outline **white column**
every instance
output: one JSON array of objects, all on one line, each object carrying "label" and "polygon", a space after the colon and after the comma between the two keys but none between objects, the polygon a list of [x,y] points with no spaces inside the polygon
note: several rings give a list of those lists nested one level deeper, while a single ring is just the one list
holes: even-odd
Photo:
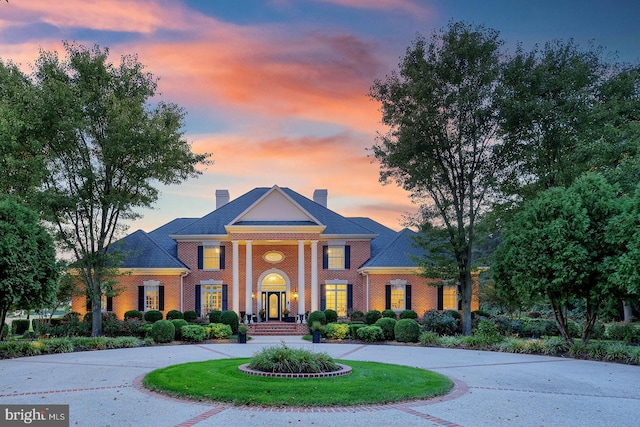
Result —
[{"label": "white column", "polygon": [[239,241],[232,241],[232,310],[239,314],[239,250]]},{"label": "white column", "polygon": [[318,241],[311,241],[311,312],[319,310],[318,280],[318,251],[317,247]]},{"label": "white column", "polygon": [[246,286],[245,309],[248,316],[252,314],[252,277],[252,241],[246,241]]},{"label": "white column", "polygon": [[298,242],[298,314],[302,316],[305,312],[305,276],[304,253],[304,241],[300,240]]}]

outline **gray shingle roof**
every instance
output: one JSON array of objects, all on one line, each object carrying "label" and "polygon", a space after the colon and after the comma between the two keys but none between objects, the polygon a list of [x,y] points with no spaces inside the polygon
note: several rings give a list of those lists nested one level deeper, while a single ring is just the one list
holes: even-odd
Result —
[{"label": "gray shingle roof", "polygon": [[417,233],[406,228],[396,234],[378,254],[374,256],[364,263],[362,267],[415,267],[416,263],[413,257],[418,257],[426,255],[428,251],[414,246],[414,237]]},{"label": "gray shingle roof", "polygon": [[125,256],[119,266],[122,268],[186,268],[186,266],[175,257],[169,253],[143,230],[138,230],[133,233],[121,239],[112,246],[112,250],[124,252]]}]

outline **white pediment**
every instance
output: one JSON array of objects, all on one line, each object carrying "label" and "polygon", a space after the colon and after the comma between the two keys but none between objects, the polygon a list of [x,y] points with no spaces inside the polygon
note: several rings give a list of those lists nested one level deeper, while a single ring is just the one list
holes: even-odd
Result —
[{"label": "white pediment", "polygon": [[235,219],[231,224],[237,224],[241,222],[284,221],[309,221],[319,225],[319,223],[314,217],[291,198],[278,187],[274,186],[252,205]]}]

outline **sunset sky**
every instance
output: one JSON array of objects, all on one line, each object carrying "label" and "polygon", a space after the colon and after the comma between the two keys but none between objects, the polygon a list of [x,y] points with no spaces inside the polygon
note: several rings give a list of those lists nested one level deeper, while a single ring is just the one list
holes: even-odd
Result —
[{"label": "sunset sky", "polygon": [[396,230],[401,228],[403,214],[416,211],[406,192],[393,185],[382,186],[378,181],[378,165],[367,157],[367,150],[375,141],[376,131],[383,130],[377,104],[366,95],[374,80],[390,73],[418,32],[426,37],[451,21],[463,20],[498,30],[505,41],[505,50],[512,52],[518,41],[527,49],[550,40],[574,38],[582,47],[591,41],[617,53],[617,60],[640,63],[640,0],[549,0],[527,1],[501,0],[201,0],[9,0],[0,2],[0,59],[16,62],[27,72],[41,49],[62,51],[62,40],[111,48],[111,61],[118,63],[121,54],[137,54],[140,62],[159,79],[160,99],[178,104],[187,111],[185,136],[197,152],[212,152],[215,164],[206,168],[202,176],[178,186],[164,188],[155,209],[143,211],[144,217],[130,228],[149,231],[177,217],[199,217],[215,209],[215,189],[228,189],[232,199],[256,187],[277,185],[290,188],[310,198],[316,188],[328,188],[328,207],[346,216],[368,216]]}]

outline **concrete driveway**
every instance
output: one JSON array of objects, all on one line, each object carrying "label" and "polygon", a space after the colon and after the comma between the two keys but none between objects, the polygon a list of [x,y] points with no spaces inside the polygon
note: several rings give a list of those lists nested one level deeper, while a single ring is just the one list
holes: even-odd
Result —
[{"label": "concrete driveway", "polygon": [[[608,363],[529,355],[407,346],[346,344],[312,344],[297,337],[255,337],[247,344],[215,344],[162,346],[38,356],[0,361],[0,404],[70,404],[70,426],[281,426],[425,426],[618,426],[637,426],[640,422],[640,367]],[[380,406],[280,410],[257,408],[250,409],[202,402],[181,401],[152,393],[140,387],[141,378],[153,369],[185,362],[234,357],[249,357],[263,346],[279,344],[283,340],[290,346],[325,352],[339,359],[387,362],[430,369],[452,378],[456,383],[455,391],[439,399]]]}]

